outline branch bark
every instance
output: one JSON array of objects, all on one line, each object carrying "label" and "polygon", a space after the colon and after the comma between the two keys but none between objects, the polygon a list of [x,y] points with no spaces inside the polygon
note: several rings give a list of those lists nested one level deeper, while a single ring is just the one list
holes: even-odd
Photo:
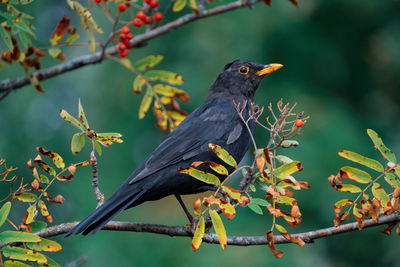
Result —
[{"label": "branch bark", "polygon": [[[172,237],[177,236],[188,237],[192,237],[193,235],[189,227],[181,226],[171,226],[156,224],[137,223],[116,221],[112,221],[104,226],[103,230],[137,232],[145,232],[157,234],[168,235]],[[291,235],[294,237],[298,237],[307,243],[312,243],[317,239],[358,230],[357,222],[340,225],[337,227],[330,227]],[[228,245],[239,246],[268,245],[268,242],[265,235],[260,236],[228,236],[227,241]],[[46,238],[65,234],[80,222],[73,222],[71,223],[64,223],[46,228],[36,233],[40,237]],[[380,225],[400,222],[400,212],[398,211],[390,215],[379,217],[377,222],[371,219],[364,220],[364,228],[376,227]],[[203,239],[204,243],[219,244],[217,235],[213,233],[207,233]],[[275,244],[285,244],[290,242],[281,235],[277,235],[275,238]],[[0,243],[0,249],[6,245],[11,245]]]},{"label": "branch bark", "polygon": [[[144,43],[150,40],[163,35],[171,31],[179,28],[187,24],[200,19],[224,13],[229,11],[248,6],[251,7],[261,0],[239,0],[231,3],[218,6],[208,10],[201,10],[199,14],[193,13],[185,15],[175,20],[164,25],[136,36],[131,41],[132,47],[139,47]],[[91,64],[95,64],[101,62],[108,55],[115,55],[118,51],[118,47],[116,45],[106,49],[105,51],[101,51],[91,54],[83,55],[66,62],[33,73],[38,79],[40,81],[46,80],[53,77]],[[28,76],[24,76],[13,80],[7,79],[0,82],[0,100],[5,98],[9,93],[22,87],[30,83]]]}]

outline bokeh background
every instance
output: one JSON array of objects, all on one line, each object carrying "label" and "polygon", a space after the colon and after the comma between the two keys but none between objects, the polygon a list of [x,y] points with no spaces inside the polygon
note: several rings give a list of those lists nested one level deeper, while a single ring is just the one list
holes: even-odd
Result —
[{"label": "bokeh background", "polygon": [[[286,1],[273,1],[272,8],[259,3],[252,9],[246,8],[195,22],[149,42],[146,47],[133,50],[129,57],[133,61],[151,54],[159,54],[165,57],[160,67],[180,74],[186,79],[182,88],[189,92],[191,100],[181,106],[190,112],[203,102],[210,86],[226,62],[236,59],[248,59],[263,63],[279,62],[286,66],[264,80],[254,99],[259,104],[276,103],[279,99],[298,104],[298,111],[305,111],[311,118],[304,128],[304,134],[298,138],[300,146],[294,149],[282,151],[285,155],[303,161],[304,171],[295,177],[307,180],[311,185],[310,189],[296,193],[303,216],[303,222],[292,233],[332,226],[334,217],[332,206],[337,200],[352,196],[333,191],[326,178],[348,163],[337,155],[337,150],[348,149],[381,160],[379,152],[375,151],[366,133],[367,128],[375,129],[394,152],[400,155],[400,15],[400,2],[393,0],[382,1],[346,0],[300,0],[298,9]],[[132,94],[133,75],[115,62],[107,61],[100,64],[89,66],[56,77],[42,83],[45,93],[40,95],[30,86],[17,90],[0,103],[0,158],[6,158],[8,163],[19,167],[17,174],[29,181],[31,174],[25,162],[36,155],[35,147],[41,146],[60,153],[68,163],[88,159],[89,147],[75,157],[70,153],[70,141],[75,129],[58,117],[61,107],[76,116],[78,99],[82,101],[91,126],[100,132],[122,132],[124,142],[103,150],[103,156],[98,159],[100,187],[107,198],[160,142],[166,135],[154,127],[155,119],[150,113],[142,120],[138,120],[138,107],[142,97]],[[322,239],[301,248],[295,245],[280,245],[286,255],[279,260],[275,259],[266,246],[242,247],[228,246],[225,252],[219,246],[205,244],[194,254],[190,248],[190,239],[141,233],[100,232],[94,236],[57,237],[64,250],[51,256],[64,265],[81,257],[86,257],[85,266],[236,266],[240,265],[253,266],[399,266],[400,239],[397,235],[387,236],[379,232],[379,228],[365,230]],[[66,198],[63,205],[53,204],[48,206],[55,223],[81,220],[97,206],[92,189],[90,168],[81,168],[72,182],[55,184],[49,193],[61,194]],[[59,19],[64,14],[72,18],[72,24],[78,26],[80,21],[64,1],[40,0],[30,5],[24,10],[35,17],[33,23],[37,29],[37,47],[47,46],[49,37]],[[185,216],[173,198],[167,198],[160,201],[144,204],[119,215],[116,219],[129,221],[179,225],[187,223]],[[235,219],[225,223],[229,235],[263,235],[270,226],[272,217],[256,215],[247,208],[242,208]],[[8,66],[0,71],[1,79],[20,77],[23,73],[19,66]],[[93,14],[97,22],[107,31],[110,27],[98,8],[94,8]],[[88,52],[87,47],[66,50],[68,59]],[[256,138],[260,145],[267,143],[267,134],[258,128]],[[13,210],[12,217],[18,223],[22,217],[24,205]],[[165,22],[178,16],[168,10]],[[0,191],[3,197],[10,188],[1,184]],[[56,63],[53,59],[45,59],[44,67]],[[195,197],[184,197],[189,204]],[[161,1],[162,7],[166,7],[169,1]]]}]

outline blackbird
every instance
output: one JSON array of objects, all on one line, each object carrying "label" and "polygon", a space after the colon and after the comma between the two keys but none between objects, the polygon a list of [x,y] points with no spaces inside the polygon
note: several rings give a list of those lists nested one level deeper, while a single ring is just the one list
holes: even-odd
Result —
[{"label": "blackbird", "polygon": [[[190,219],[190,216],[179,195],[199,193],[212,189],[211,186],[192,177],[187,174],[179,173],[178,167],[188,167],[195,161],[212,161],[223,165],[230,171],[234,170],[218,158],[209,147],[210,143],[219,145],[229,152],[237,162],[241,160],[248,149],[250,141],[250,133],[234,108],[233,102],[240,103],[252,103],[255,92],[264,76],[282,67],[281,63],[265,65],[243,60],[236,60],[227,64],[209,90],[207,100],[178,125],[129,177],[110,198],[70,231],[67,235],[83,233],[85,235],[91,232],[96,233],[109,221],[123,210],[136,206],[146,201],[158,200],[169,195],[175,195]],[[244,116],[249,116],[250,105],[246,105]],[[255,123],[250,120],[249,124],[250,132],[254,129]]]}]

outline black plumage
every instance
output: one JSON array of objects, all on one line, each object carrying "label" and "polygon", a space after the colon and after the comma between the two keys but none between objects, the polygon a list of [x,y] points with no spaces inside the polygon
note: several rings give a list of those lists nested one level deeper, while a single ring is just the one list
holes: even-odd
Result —
[{"label": "black plumage", "polygon": [[[210,186],[186,174],[178,173],[178,167],[189,167],[193,161],[213,161],[224,165],[232,172],[232,167],[228,166],[217,157],[209,148],[208,143],[220,145],[225,149],[239,162],[243,157],[248,149],[250,141],[250,135],[233,106],[233,100],[237,103],[252,102],[254,94],[260,83],[263,76],[280,68],[283,65],[277,64],[264,65],[242,60],[237,60],[227,64],[210,89],[206,101],[187,117],[173,132],[169,134],[147,159],[132,173],[126,181],[103,205],[98,208],[71,230],[67,235],[82,233],[85,235],[91,232],[95,233],[122,210],[136,206],[146,201],[157,200],[172,194],[179,195],[196,193],[206,191]],[[255,126],[252,121],[249,125],[252,132]],[[247,109],[251,106],[247,105]]]}]

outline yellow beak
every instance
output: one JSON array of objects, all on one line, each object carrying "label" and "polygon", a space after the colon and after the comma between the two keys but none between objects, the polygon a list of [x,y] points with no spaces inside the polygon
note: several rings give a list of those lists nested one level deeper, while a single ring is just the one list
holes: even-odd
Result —
[{"label": "yellow beak", "polygon": [[264,68],[259,71],[254,74],[258,76],[263,76],[271,73],[283,67],[283,65],[278,63],[274,63],[266,65],[265,64]]}]

